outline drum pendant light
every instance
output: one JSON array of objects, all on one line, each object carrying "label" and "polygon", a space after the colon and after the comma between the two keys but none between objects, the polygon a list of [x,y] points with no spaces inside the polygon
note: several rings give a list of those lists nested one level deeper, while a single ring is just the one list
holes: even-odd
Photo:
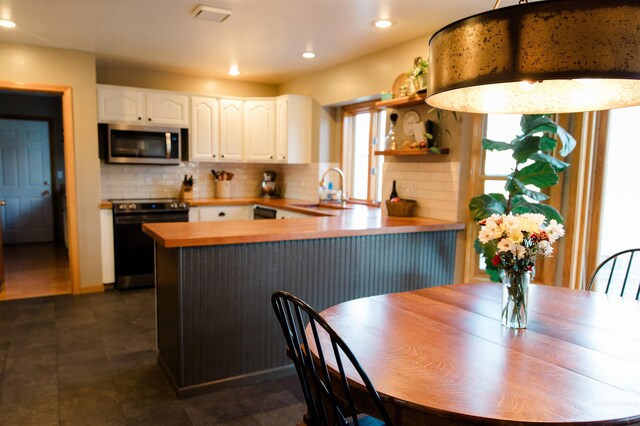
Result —
[{"label": "drum pendant light", "polygon": [[427,103],[440,109],[479,113],[520,113],[524,114],[592,111],[640,105],[640,0],[545,0],[496,9],[455,22],[441,29],[432,36],[429,43],[430,64]]}]

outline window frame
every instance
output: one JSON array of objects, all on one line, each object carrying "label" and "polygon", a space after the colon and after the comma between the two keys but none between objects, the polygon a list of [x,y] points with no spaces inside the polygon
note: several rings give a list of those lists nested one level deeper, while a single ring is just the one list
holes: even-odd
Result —
[{"label": "window frame", "polygon": [[[378,183],[381,185],[382,164],[385,158],[380,157],[376,158],[375,152],[381,145],[384,134],[380,134],[382,124],[380,116],[382,111],[386,112],[385,108],[376,106],[375,100],[366,102],[349,105],[342,107],[341,128],[341,167],[345,174],[345,185],[347,189],[349,198],[349,202],[376,206],[380,206],[380,201],[376,199],[376,192],[379,192]],[[367,199],[353,198],[354,146],[352,142],[354,127],[353,123],[355,116],[364,113],[370,113],[369,129],[368,158]],[[376,173],[372,175],[372,171],[375,166]],[[384,119],[386,125],[386,115]]]}]

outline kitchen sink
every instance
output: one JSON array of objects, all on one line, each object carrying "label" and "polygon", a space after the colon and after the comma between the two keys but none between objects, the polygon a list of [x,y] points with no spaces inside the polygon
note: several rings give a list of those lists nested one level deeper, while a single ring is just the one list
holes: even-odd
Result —
[{"label": "kitchen sink", "polygon": [[344,210],[348,210],[352,208],[347,206],[346,202],[342,204],[338,203],[310,203],[308,204],[294,204],[294,206],[299,207],[308,208],[327,209]]}]

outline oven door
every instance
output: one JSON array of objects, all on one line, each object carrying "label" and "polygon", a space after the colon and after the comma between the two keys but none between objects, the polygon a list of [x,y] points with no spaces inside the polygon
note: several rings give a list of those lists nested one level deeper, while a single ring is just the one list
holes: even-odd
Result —
[{"label": "oven door", "polygon": [[181,152],[181,130],[177,128],[163,128],[121,125],[110,125],[108,132],[108,161],[112,163],[151,164],[179,164]]},{"label": "oven door", "polygon": [[115,287],[119,289],[127,289],[154,286],[154,240],[142,231],[143,223],[162,222],[188,222],[188,213],[157,213],[155,214],[138,214],[114,215],[114,250],[115,272]]}]

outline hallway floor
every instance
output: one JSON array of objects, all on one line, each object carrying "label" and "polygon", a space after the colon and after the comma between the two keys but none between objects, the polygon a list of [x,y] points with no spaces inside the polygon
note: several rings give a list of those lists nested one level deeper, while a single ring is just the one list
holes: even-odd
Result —
[{"label": "hallway floor", "polygon": [[78,296],[69,295],[0,302],[0,425],[268,425],[279,426],[300,424],[305,408],[296,375],[234,389],[229,389],[181,400],[177,399],[156,361],[155,340],[154,297],[153,288],[123,292],[116,291]]},{"label": "hallway floor", "polygon": [[35,243],[28,244],[5,245],[3,248],[5,261],[5,283],[0,293],[0,300],[11,300],[72,293],[69,275],[69,267],[67,250],[64,246],[52,243]]}]

